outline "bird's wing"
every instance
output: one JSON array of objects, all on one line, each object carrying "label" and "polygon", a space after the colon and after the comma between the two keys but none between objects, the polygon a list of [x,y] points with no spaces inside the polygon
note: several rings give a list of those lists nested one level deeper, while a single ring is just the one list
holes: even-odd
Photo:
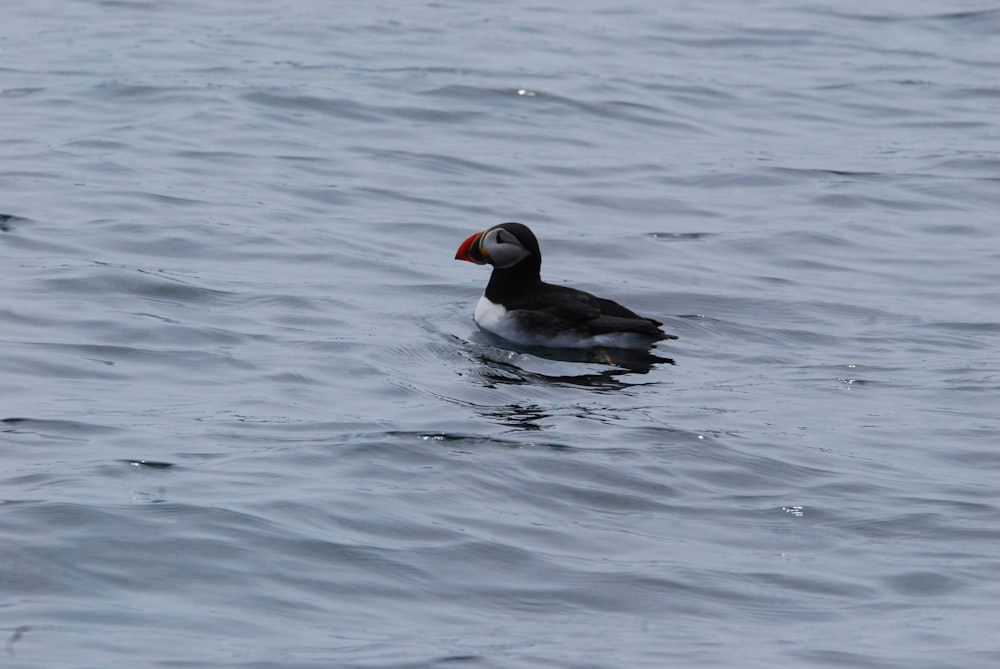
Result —
[{"label": "bird's wing", "polygon": [[674,338],[673,335],[665,335],[659,328],[661,322],[640,316],[618,303],[579,290],[557,286],[546,286],[549,293],[558,292],[560,300],[527,298],[515,306],[515,315],[525,327],[566,331],[584,331],[591,334],[602,334],[618,332],[632,332],[655,338]]}]

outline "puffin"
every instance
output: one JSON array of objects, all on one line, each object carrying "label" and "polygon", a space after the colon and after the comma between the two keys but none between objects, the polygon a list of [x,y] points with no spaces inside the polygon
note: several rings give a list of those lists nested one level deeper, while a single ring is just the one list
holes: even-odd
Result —
[{"label": "puffin", "polygon": [[540,278],[541,256],[538,240],[526,225],[516,222],[505,222],[475,233],[464,240],[456,252],[455,259],[493,267],[489,282],[475,310],[474,320],[481,328],[516,344],[554,348],[591,349],[596,348],[647,349],[658,341],[678,338],[661,330],[661,322],[638,314],[615,302],[571,287],[546,283]]}]

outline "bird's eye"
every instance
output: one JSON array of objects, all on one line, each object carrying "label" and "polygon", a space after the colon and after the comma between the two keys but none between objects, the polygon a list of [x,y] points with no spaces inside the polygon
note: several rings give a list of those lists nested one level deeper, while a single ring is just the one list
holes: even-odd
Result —
[{"label": "bird's eye", "polygon": [[498,243],[504,243],[505,241],[500,231],[498,231],[496,237],[497,244]]}]

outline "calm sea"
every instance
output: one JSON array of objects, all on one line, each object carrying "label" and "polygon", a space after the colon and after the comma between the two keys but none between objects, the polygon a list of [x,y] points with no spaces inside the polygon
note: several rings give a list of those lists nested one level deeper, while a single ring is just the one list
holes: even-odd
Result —
[{"label": "calm sea", "polygon": [[[988,0],[629,2],[347,2],[35,0],[4,6],[0,38],[0,665],[14,669],[167,668],[530,668],[795,667],[960,668],[1000,666],[1000,8]],[[543,277],[603,294],[662,321],[680,340],[660,344],[650,357],[619,362],[512,348],[477,331],[471,316],[489,271],[452,258],[469,234],[508,219],[530,224],[543,244]]]}]

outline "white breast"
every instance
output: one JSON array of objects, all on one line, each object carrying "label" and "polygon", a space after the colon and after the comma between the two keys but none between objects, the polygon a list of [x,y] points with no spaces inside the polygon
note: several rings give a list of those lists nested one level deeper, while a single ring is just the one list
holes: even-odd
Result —
[{"label": "white breast", "polygon": [[496,304],[487,299],[484,294],[480,299],[475,310],[474,319],[479,326],[488,331],[506,338],[510,339],[512,338],[504,333],[513,330],[514,320],[510,317],[506,308],[499,304]]}]

